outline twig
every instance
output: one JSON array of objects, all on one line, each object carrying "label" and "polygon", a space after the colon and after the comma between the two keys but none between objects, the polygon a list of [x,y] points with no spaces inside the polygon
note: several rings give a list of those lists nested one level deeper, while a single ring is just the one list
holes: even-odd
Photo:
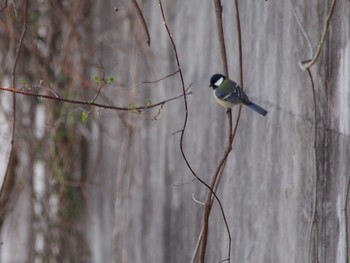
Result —
[{"label": "twig", "polygon": [[146,41],[149,46],[150,46],[151,40],[148,28],[146,22],[142,13],[142,11],[138,4],[136,0],[131,0],[131,1],[135,8],[140,19],[141,23],[146,35]]},{"label": "twig", "polygon": [[[230,152],[231,152],[232,148],[233,141],[235,137],[239,122],[241,113],[241,105],[239,109],[235,127],[232,131],[232,112],[230,108],[227,112],[229,126],[228,137],[228,145],[223,155],[220,160],[218,165],[212,177],[211,186],[215,191],[217,190],[222,177],[223,172]],[[221,54],[225,73],[228,77],[228,71],[226,51],[224,37],[224,32],[222,22],[222,6],[220,0],[214,0],[218,30],[219,39],[221,47]],[[209,218],[213,200],[210,192],[207,198],[206,209],[205,209],[203,222],[202,229],[200,237],[201,241],[201,246],[199,254],[200,260],[199,262],[204,262],[208,230]],[[239,52],[240,79],[242,89],[244,85],[243,78],[243,53],[240,20],[238,4],[238,0],[235,0],[236,15],[238,40]],[[231,234],[227,224],[227,228],[229,239],[229,248],[227,261],[230,262],[231,254]]]},{"label": "twig", "polygon": [[196,178],[192,178],[190,181],[178,184],[172,184],[172,186],[177,187],[181,187],[187,185],[192,184],[194,180],[195,182]]},{"label": "twig", "polygon": [[195,202],[203,206],[205,206],[205,203],[200,201],[199,200],[195,198],[194,194],[192,194],[192,198],[194,201]]},{"label": "twig", "polygon": [[229,230],[224,210],[221,201],[211,187],[198,176],[193,169],[188,160],[184,151],[184,135],[186,128],[188,120],[188,107],[185,87],[183,75],[182,71],[175,42],[173,38],[170,30],[166,20],[161,0],[159,0],[159,4],[161,13],[163,20],[163,22],[167,32],[173,48],[177,65],[179,72],[182,85],[182,89],[184,101],[185,113],[185,117],[183,125],[183,128],[181,132],[180,141],[180,150],[184,160],[187,166],[195,178],[208,188],[211,193],[213,194],[218,203],[227,228]]},{"label": "twig", "polygon": [[[14,146],[16,134],[16,95],[17,94],[13,93],[12,102],[13,100],[13,114],[12,127],[11,146],[9,158],[6,169],[3,181],[0,192],[1,207],[0,208],[1,213],[0,232],[2,229],[2,225],[5,214],[8,208],[9,195],[11,194],[13,185],[15,178],[14,167],[17,163],[16,162],[16,155]],[[23,27],[20,39],[18,45],[15,57],[14,63],[11,74],[12,78],[12,85],[15,86],[16,82],[16,78],[15,78],[17,66],[19,55],[21,51],[24,39],[27,29],[27,11],[28,7],[27,4],[27,0],[24,0],[23,19]],[[7,5],[7,0],[5,4]]]},{"label": "twig", "polygon": [[224,73],[228,78],[229,75],[228,68],[228,64],[227,59],[225,42],[224,37],[224,33],[222,21],[222,9],[221,0],[214,0],[215,10],[216,14],[217,28],[219,36],[220,48],[222,61],[223,65]]},{"label": "twig", "polygon": [[142,84],[154,84],[159,82],[163,80],[172,76],[173,76],[179,72],[179,70],[176,70],[176,71],[170,74],[166,75],[166,76],[161,78],[154,81],[144,81],[140,83]]},{"label": "twig", "polygon": [[[309,38],[303,26],[302,25],[301,21],[292,2],[292,0],[289,0],[290,4],[292,8],[293,14],[296,19],[298,25],[304,37],[309,48],[310,54],[310,58],[314,54],[310,39]],[[299,64],[303,70],[303,68],[301,62]]]},{"label": "twig", "polygon": [[331,18],[333,14],[334,9],[336,2],[336,0],[333,0],[328,14],[326,20],[326,24],[325,26],[320,40],[315,54],[314,57],[310,60],[305,61],[301,62],[302,64],[303,69],[306,70],[310,68],[317,60],[322,50],[323,44],[324,44],[329,27]]},{"label": "twig", "polygon": [[194,251],[190,262],[195,263],[195,259],[196,260],[200,245],[202,241],[202,228],[201,230],[198,237]]},{"label": "twig", "polygon": [[[213,175],[210,185],[214,190],[214,193],[218,188],[227,160],[228,156],[232,149],[232,145],[237,129],[240,117],[241,111],[241,105],[239,108],[235,129],[232,132],[232,112],[230,108],[227,112],[229,126],[228,127],[228,144],[226,149],[223,155],[220,159],[219,163]],[[207,239],[208,233],[209,217],[212,206],[213,200],[211,193],[208,193],[206,201],[206,205],[203,217],[202,228],[199,239],[201,240],[201,244],[199,254],[199,262],[204,262],[205,256]],[[225,74],[228,76],[228,67],[225,43],[224,38],[224,31],[222,21],[222,6],[220,0],[214,0],[216,15],[216,19],[218,28],[218,32],[219,40],[221,48],[221,55]],[[242,43],[239,12],[237,0],[235,2],[236,6],[238,39],[239,53],[240,77],[241,85],[243,88],[243,58]],[[231,244],[232,240],[230,231],[227,222],[225,221],[229,239],[229,243],[228,256],[227,261],[230,262],[231,256]]]},{"label": "twig", "polygon": [[348,228],[347,211],[348,202],[350,187],[350,174],[349,172],[348,178],[347,189],[346,187],[345,201],[343,211],[344,215],[345,233],[344,237],[345,255],[345,262],[347,263],[349,262],[348,249]]},{"label": "twig", "polygon": [[244,87],[243,68],[243,52],[242,41],[242,37],[240,21],[240,16],[238,4],[238,0],[235,0],[236,16],[237,30],[237,34],[238,38],[237,38],[239,50],[239,59],[240,77],[240,85],[243,90]]},{"label": "twig", "polygon": [[108,83],[105,78],[105,73],[106,75],[105,68],[103,66],[101,61],[99,59],[100,67],[100,68],[102,72],[102,79],[101,77],[99,82],[98,80],[98,90],[93,99],[92,98],[92,102],[95,102],[101,91],[104,86]]},{"label": "twig", "polygon": [[[146,110],[152,108],[162,105],[166,103],[180,98],[184,96],[183,94],[177,96],[169,99],[164,100],[154,104],[142,106],[136,106],[131,108],[129,107],[123,107],[107,105],[93,102],[82,101],[78,100],[70,99],[66,99],[54,96],[47,95],[41,94],[36,94],[19,90],[8,88],[0,87],[0,90],[11,92],[15,94],[19,94],[29,96],[48,99],[67,103],[81,105],[86,105],[93,106],[105,109],[110,109],[124,111]],[[185,96],[192,94],[192,91],[185,93]]]},{"label": "twig", "polygon": [[[313,193],[312,212],[310,226],[309,234],[308,251],[308,261],[311,262],[311,253],[312,237],[315,232],[315,237],[316,241],[317,241],[317,223],[316,219],[317,199],[317,184],[318,180],[317,165],[317,149],[316,151],[317,143],[317,106],[316,95],[315,86],[312,74],[309,68],[307,70],[311,82],[311,86],[313,95],[314,119],[314,130],[313,157]],[[315,243],[316,249],[317,247],[318,243],[316,242]],[[314,255],[318,255],[317,250],[314,254]]]},{"label": "twig", "polygon": [[212,190],[207,183],[206,183],[199,177],[197,175],[190,164],[188,160],[184,151],[184,135],[186,128],[188,120],[188,105],[187,101],[186,92],[183,75],[181,68],[180,62],[178,56],[176,45],[173,38],[169,27],[166,20],[162,4],[162,0],[159,0],[159,4],[162,17],[163,21],[165,27],[173,48],[178,69],[178,73],[179,72],[182,85],[182,90],[184,101],[185,113],[185,117],[183,125],[183,129],[181,130],[180,141],[180,147],[181,153],[184,159],[187,166],[190,170],[191,172],[196,178],[198,180],[203,184],[209,189],[212,191]]}]

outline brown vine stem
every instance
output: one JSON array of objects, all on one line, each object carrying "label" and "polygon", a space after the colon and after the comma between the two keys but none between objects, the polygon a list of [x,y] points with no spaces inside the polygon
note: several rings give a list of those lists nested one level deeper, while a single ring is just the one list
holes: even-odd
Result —
[{"label": "brown vine stem", "polygon": [[167,75],[166,76],[156,80],[152,81],[144,81],[139,84],[139,85],[142,84],[154,84],[159,82],[172,76],[176,75],[179,71],[180,70],[176,70],[176,71]]},{"label": "brown vine stem", "polygon": [[[12,127],[11,146],[9,158],[6,169],[3,182],[0,191],[0,231],[2,228],[3,222],[6,213],[9,207],[8,203],[10,195],[14,186],[15,178],[14,168],[17,162],[17,158],[16,157],[14,143],[15,145],[16,127],[16,95],[17,94],[13,93],[12,102],[13,114]],[[14,63],[11,74],[12,80],[12,85],[15,86],[16,82],[16,76],[15,78],[16,73],[17,65],[19,57],[22,47],[24,39],[27,29],[27,13],[28,9],[27,0],[23,0],[24,5],[23,12],[23,26],[21,35],[16,52]],[[4,9],[8,5],[6,0]]]},{"label": "brown vine stem", "polygon": [[106,71],[102,64],[102,63],[99,59],[101,74],[102,72],[102,76],[98,84],[98,90],[93,99],[92,98],[92,102],[95,102],[99,95],[102,89],[102,88],[106,86],[108,82],[106,79]]},{"label": "brown vine stem", "polygon": [[[103,104],[93,102],[83,101],[71,99],[60,98],[60,97],[41,94],[37,94],[29,92],[27,92],[15,89],[9,88],[0,87],[0,90],[11,92],[15,94],[19,94],[23,95],[52,100],[68,103],[72,104],[92,106],[105,109],[108,109],[124,111],[140,111],[150,109],[155,107],[164,105],[166,103],[180,98],[184,96],[183,94],[177,96],[172,98],[161,101],[157,103],[143,106],[128,107],[124,107],[114,106]],[[185,90],[185,97],[193,93],[191,91],[187,92]]]},{"label": "brown vine stem", "polygon": [[[225,166],[229,155],[232,150],[232,146],[237,130],[241,112],[241,105],[239,108],[237,119],[234,130],[232,130],[232,112],[229,108],[227,112],[228,120],[228,144],[225,151],[218,164],[216,169],[211,177],[212,179],[210,183],[211,188],[217,191],[220,183]],[[199,263],[204,263],[205,259],[206,247],[208,238],[209,220],[211,210],[213,202],[212,192],[208,192],[207,198],[206,199],[204,212],[203,216],[202,227],[200,236],[199,259]],[[228,71],[228,67],[224,34],[222,19],[222,6],[220,0],[214,0],[218,34],[221,50],[221,54],[224,72],[227,77],[229,75]],[[243,56],[242,45],[241,30],[239,12],[238,4],[238,0],[235,1],[238,38],[239,54],[240,78],[241,86],[243,89]],[[228,255],[227,261],[230,262],[231,256],[231,234],[228,227],[229,244]]]},{"label": "brown vine stem", "polygon": [[180,77],[182,85],[182,89],[184,101],[185,113],[185,117],[183,125],[183,129],[181,130],[180,141],[180,150],[184,160],[187,166],[191,172],[194,177],[201,183],[206,186],[217,201],[219,205],[227,230],[227,231],[230,236],[229,229],[229,228],[225,213],[221,202],[211,186],[210,186],[197,175],[190,164],[186,156],[184,149],[184,136],[188,120],[188,106],[184,81],[183,75],[178,55],[177,48],[169,27],[165,16],[163,7],[162,2],[163,1],[159,0],[159,4],[163,22],[172,45],[175,55],[175,57]]},{"label": "brown vine stem", "polygon": [[326,24],[325,26],[320,40],[315,54],[312,59],[308,61],[302,62],[303,69],[306,70],[310,68],[318,59],[322,50],[323,45],[326,39],[327,34],[329,29],[330,21],[333,14],[336,2],[336,0],[333,0],[331,4],[331,6],[326,19]]},{"label": "brown vine stem", "polygon": [[[313,155],[313,193],[312,210],[310,226],[309,232],[308,251],[308,262],[313,262],[312,254],[318,257],[318,228],[316,215],[317,209],[317,185],[318,181],[317,160],[317,128],[318,124],[317,119],[317,101],[316,94],[315,85],[312,74],[310,68],[315,64],[319,57],[323,47],[329,29],[330,21],[334,11],[336,0],[333,0],[330,7],[326,20],[326,24],[323,30],[316,52],[311,60],[305,61],[299,63],[302,69],[307,71],[311,84],[312,91],[313,95],[314,111],[314,132]],[[295,17],[306,41],[312,53],[312,47],[308,37],[307,36],[296,13],[296,11],[290,0],[293,11]],[[313,246],[315,251],[311,251]],[[318,258],[316,258],[316,262],[318,262]],[[347,229],[347,222],[345,226]]]},{"label": "brown vine stem", "polygon": [[[347,210],[348,204],[349,195],[350,187],[350,174],[349,172],[348,179],[345,196],[344,209],[343,207],[344,219],[345,228],[344,232],[345,232],[344,238],[345,258],[345,262],[349,262],[348,249],[348,225],[347,214],[348,208]],[[350,170],[349,168],[348,172]]]},{"label": "brown vine stem", "polygon": [[131,1],[135,8],[140,19],[141,23],[146,35],[146,41],[149,46],[150,46],[151,40],[148,28],[144,17],[141,9],[138,4],[136,0],[131,0]]},{"label": "brown vine stem", "polygon": [[215,11],[216,15],[217,28],[219,36],[220,48],[222,61],[224,73],[227,77],[229,76],[226,49],[224,34],[224,31],[222,19],[222,9],[221,0],[214,0]]},{"label": "brown vine stem", "polygon": [[[317,229],[316,212],[317,206],[317,184],[318,180],[317,165],[317,148],[316,150],[317,144],[317,106],[316,93],[315,86],[312,74],[310,69],[306,69],[311,82],[311,86],[313,95],[314,119],[314,128],[313,133],[314,131],[313,153],[313,194],[312,211],[310,227],[309,233],[308,252],[308,262],[312,261],[311,253],[312,241],[313,241],[312,237],[314,236],[315,239],[314,244],[315,242],[314,246],[317,250],[317,242],[318,238]],[[317,258],[318,253],[317,251],[313,253],[315,254]],[[318,260],[315,261],[318,262]]]},{"label": "brown vine stem", "polygon": [[[237,31],[238,39],[237,37],[238,42],[239,52],[239,58],[240,78],[241,88],[243,89],[244,85],[243,70],[243,57],[242,42],[242,38],[240,22],[240,18],[238,4],[238,0],[235,0],[236,15]],[[231,127],[229,130],[229,140],[228,145],[231,146],[235,137],[236,132],[237,130],[240,117],[241,113],[242,106],[239,106],[239,110],[238,112],[237,119],[234,130],[232,132],[232,116],[228,116],[229,118],[229,127]],[[218,178],[216,182],[215,188],[214,190],[216,191],[218,187],[223,173],[223,169],[221,169]],[[224,41],[224,37],[223,35],[220,41],[220,42]],[[226,56],[221,59],[227,60]],[[226,163],[226,161],[223,165],[223,168],[225,167]],[[224,30],[220,30],[221,33]]]},{"label": "brown vine stem", "polygon": [[[243,90],[244,87],[243,68],[243,53],[242,36],[241,29],[240,16],[238,2],[238,0],[235,0],[236,15],[237,31],[238,40],[239,54],[239,59],[240,77],[240,85]],[[241,108],[240,106],[240,110],[241,112]],[[238,125],[238,120],[237,123]]]}]

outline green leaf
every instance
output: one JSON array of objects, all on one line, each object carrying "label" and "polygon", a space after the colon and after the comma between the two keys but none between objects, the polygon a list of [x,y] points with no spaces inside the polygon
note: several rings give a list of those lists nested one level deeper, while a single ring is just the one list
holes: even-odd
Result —
[{"label": "green leaf", "polygon": [[103,80],[98,76],[94,76],[94,78],[95,82],[99,85],[101,85]]},{"label": "green leaf", "polygon": [[135,110],[136,107],[134,103],[130,103],[129,102],[128,107],[130,110]]},{"label": "green leaf", "polygon": [[107,81],[107,83],[110,83],[108,84],[114,83],[115,80],[113,76],[110,76]]},{"label": "green leaf", "polygon": [[134,103],[130,103],[129,102],[128,109],[135,113],[140,113],[140,109],[139,111]]},{"label": "green leaf", "polygon": [[81,115],[81,119],[84,124],[86,124],[88,120],[88,113],[84,111],[82,111]]}]

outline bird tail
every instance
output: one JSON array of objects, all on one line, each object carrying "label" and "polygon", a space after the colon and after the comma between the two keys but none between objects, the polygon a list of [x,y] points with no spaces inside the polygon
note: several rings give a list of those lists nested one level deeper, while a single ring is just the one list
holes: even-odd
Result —
[{"label": "bird tail", "polygon": [[249,105],[246,105],[251,109],[260,114],[263,116],[264,116],[268,113],[267,111],[256,104],[252,102],[251,101]]}]

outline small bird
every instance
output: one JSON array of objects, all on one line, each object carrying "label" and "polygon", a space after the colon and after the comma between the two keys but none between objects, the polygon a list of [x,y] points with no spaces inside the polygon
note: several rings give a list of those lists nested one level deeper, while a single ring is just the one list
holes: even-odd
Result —
[{"label": "small bird", "polygon": [[264,116],[268,113],[267,111],[249,100],[247,96],[238,84],[221,74],[214,74],[210,80],[210,85],[213,89],[213,93],[215,98],[219,104],[228,109],[231,108],[237,104],[243,104],[247,106],[251,109],[260,114]]}]

